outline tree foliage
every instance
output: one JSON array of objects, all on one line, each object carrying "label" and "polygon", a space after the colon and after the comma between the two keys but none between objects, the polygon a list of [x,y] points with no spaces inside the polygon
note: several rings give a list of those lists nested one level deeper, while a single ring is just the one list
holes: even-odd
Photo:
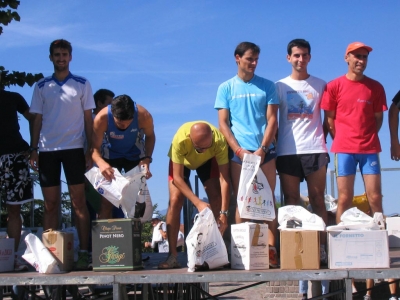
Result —
[{"label": "tree foliage", "polygon": [[[16,71],[12,71],[6,70],[4,66],[0,66],[1,79],[0,82],[0,89],[4,89],[5,86],[16,85],[22,87],[27,83],[30,87],[44,76],[41,73],[37,74]],[[3,33],[3,27],[2,25],[7,26],[13,21],[20,21],[20,16],[16,11],[21,1],[13,0],[0,0],[0,35]]]}]

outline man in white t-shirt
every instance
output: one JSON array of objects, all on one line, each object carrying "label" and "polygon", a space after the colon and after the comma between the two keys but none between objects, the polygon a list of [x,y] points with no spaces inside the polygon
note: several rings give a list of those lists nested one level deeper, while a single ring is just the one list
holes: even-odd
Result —
[{"label": "man in white t-shirt", "polygon": [[93,126],[92,111],[95,107],[91,86],[87,79],[73,74],[69,71],[69,64],[72,59],[72,45],[64,39],[57,39],[50,44],[50,60],[53,64],[54,70],[53,75],[42,79],[35,85],[30,111],[35,114],[31,138],[31,150],[30,163],[32,168],[39,171],[39,178],[45,204],[43,229],[59,229],[59,213],[61,202],[61,193],[60,184],[61,166],[63,167],[71,198],[72,206],[75,212],[75,220],[80,243],[80,250],[75,269],[83,270],[88,268],[89,258],[88,250],[89,238],[89,215],[86,204],[84,187],[85,173],[86,168],[91,167],[91,139],[87,140],[88,144],[86,154],[83,149],[85,136],[91,136]]},{"label": "man in white t-shirt", "polygon": [[[277,168],[286,205],[300,205],[300,183],[305,179],[307,183],[309,200],[313,211],[327,223],[327,214],[324,202],[324,194],[325,190],[327,165],[329,161],[322,122],[320,104],[323,92],[326,85],[324,81],[309,74],[307,70],[307,66],[311,59],[311,48],[309,42],[303,39],[296,39],[289,42],[287,49],[287,60],[293,66],[291,75],[276,82],[277,93],[280,101],[279,108],[279,122],[277,152]],[[325,262],[327,258],[325,250],[326,234],[321,234],[321,261]]]}]

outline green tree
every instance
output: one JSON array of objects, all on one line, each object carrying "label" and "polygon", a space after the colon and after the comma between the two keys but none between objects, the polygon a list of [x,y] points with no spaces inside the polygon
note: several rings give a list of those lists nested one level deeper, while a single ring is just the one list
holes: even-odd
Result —
[{"label": "green tree", "polygon": [[[4,89],[5,86],[9,87],[11,85],[17,85],[22,87],[27,83],[30,87],[44,76],[41,73],[35,74],[17,71],[10,71],[5,69],[5,67],[0,65],[1,80],[0,81],[0,89]],[[0,36],[3,32],[3,27],[2,25],[6,26],[13,21],[20,21],[20,17],[16,10],[20,4],[20,1],[14,0],[0,0]]]}]

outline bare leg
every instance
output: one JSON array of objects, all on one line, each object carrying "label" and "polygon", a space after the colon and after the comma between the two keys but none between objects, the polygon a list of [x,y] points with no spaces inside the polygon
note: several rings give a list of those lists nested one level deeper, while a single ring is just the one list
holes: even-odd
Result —
[{"label": "bare leg", "polygon": [[[326,167],[323,167],[318,170],[312,173],[307,176],[307,183],[310,203],[313,211],[316,215],[320,216],[327,225],[327,218],[328,220],[325,204],[324,198],[326,182]],[[321,245],[326,245],[326,241],[327,237],[325,232],[321,232]]]},{"label": "bare leg", "polygon": [[379,174],[377,175],[363,175],[364,185],[365,185],[365,189],[371,210],[371,215],[372,215],[376,212],[381,212],[383,213],[382,201],[381,180],[381,175]]},{"label": "bare leg", "polygon": [[221,209],[222,202],[221,189],[219,178],[209,178],[204,184],[204,188],[208,198],[215,219],[218,220],[220,214],[219,213]]},{"label": "bare leg", "polygon": [[98,219],[111,219],[112,217],[113,204],[109,201],[103,197],[101,199],[101,206],[98,215]]},{"label": "bare leg", "polygon": [[[390,294],[394,296],[398,294],[397,293],[398,282],[396,282],[396,279],[388,279],[388,282],[392,284],[389,284]],[[395,297],[397,298],[397,296]]]},{"label": "bare leg", "polygon": [[76,217],[76,223],[80,244],[80,250],[88,250],[89,238],[89,232],[90,228],[89,223],[89,214],[86,203],[85,195],[84,184],[69,185],[69,189],[72,205],[74,209]]},{"label": "bare leg", "polygon": [[167,230],[167,234],[169,246],[169,251],[173,256],[177,257],[177,251],[176,247],[180,223],[180,214],[183,206],[184,196],[179,190],[173,183],[173,181],[168,181],[169,189],[169,195],[170,199],[169,201],[169,205],[166,217]]},{"label": "bare leg", "polygon": [[284,201],[285,205],[299,205],[300,203],[300,178],[298,177],[282,173],[280,173],[279,176],[283,194],[284,196]]},{"label": "bare leg", "polygon": [[277,212],[275,204],[275,197],[274,193],[276,184],[276,163],[275,158],[267,163],[261,166],[261,169],[266,177],[271,189],[274,203],[275,210],[275,214],[276,216],[274,220],[267,222],[269,230],[269,234],[268,238],[270,247],[271,246],[275,246],[276,235],[277,237],[278,235],[278,229]]},{"label": "bare leg", "polygon": [[7,224],[7,231],[9,238],[13,238],[15,239],[14,250],[17,252],[20,241],[21,234],[22,222],[20,217],[21,205],[17,205],[7,204],[8,217]]},{"label": "bare leg", "polygon": [[42,187],[42,192],[44,199],[44,203],[43,226],[43,230],[51,229],[55,229],[53,230],[59,229],[59,211],[61,203],[61,191],[60,186],[55,186],[51,187]]},{"label": "bare leg", "polygon": [[351,208],[354,194],[354,189],[355,175],[350,175],[346,176],[343,176],[337,177],[338,195],[338,204],[336,216],[336,220],[337,224],[340,223],[340,219],[343,212],[350,208]]},{"label": "bare leg", "polygon": [[[375,287],[374,286],[374,280],[372,279],[366,279],[366,287],[367,289]],[[370,290],[366,292],[366,296],[367,295],[371,296],[372,292],[372,290]]]}]

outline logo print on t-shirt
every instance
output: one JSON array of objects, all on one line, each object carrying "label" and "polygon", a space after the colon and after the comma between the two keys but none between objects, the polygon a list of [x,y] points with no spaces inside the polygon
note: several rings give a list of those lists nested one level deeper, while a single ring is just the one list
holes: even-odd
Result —
[{"label": "logo print on t-shirt", "polygon": [[287,92],[287,103],[288,109],[287,120],[293,120],[302,119],[306,121],[313,119],[314,99],[313,94],[307,91],[296,91],[292,90]]}]

